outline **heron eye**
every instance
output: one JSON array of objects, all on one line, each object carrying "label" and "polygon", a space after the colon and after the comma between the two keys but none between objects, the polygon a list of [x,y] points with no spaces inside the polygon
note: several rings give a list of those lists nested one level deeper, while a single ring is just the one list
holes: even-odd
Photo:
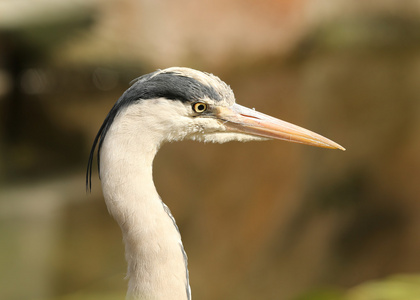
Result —
[{"label": "heron eye", "polygon": [[193,104],[193,110],[197,113],[201,113],[207,110],[207,104],[200,102],[198,102]]}]

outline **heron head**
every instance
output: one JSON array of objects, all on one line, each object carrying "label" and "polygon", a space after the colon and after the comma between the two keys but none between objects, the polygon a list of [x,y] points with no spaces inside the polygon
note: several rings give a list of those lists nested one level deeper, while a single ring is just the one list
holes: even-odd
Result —
[{"label": "heron head", "polygon": [[96,147],[98,147],[98,167],[99,169],[100,150],[109,130],[117,122],[119,132],[133,139],[144,138],[144,134],[148,134],[148,141],[152,140],[156,145],[156,149],[164,142],[187,139],[208,142],[215,142],[222,143],[235,140],[242,141],[277,139],[320,147],[345,150],[342,146],[320,135],[303,128],[237,104],[233,92],[227,84],[214,75],[187,68],[173,67],[144,75],[133,81],[133,83],[118,100],[108,114],[95,138],[89,157],[87,177],[87,185],[90,189],[90,181],[93,157]]},{"label": "heron head", "polygon": [[138,78],[131,87],[119,100],[115,106],[127,106],[134,103],[132,116],[142,118],[150,129],[160,133],[163,142],[176,140],[189,139],[207,142],[216,142],[221,143],[234,140],[243,141],[271,139],[278,139],[321,147],[345,150],[340,145],[320,135],[300,127],[237,104],[233,93],[229,86],[217,77],[211,74],[202,72],[187,68],[174,67],[152,73]]}]

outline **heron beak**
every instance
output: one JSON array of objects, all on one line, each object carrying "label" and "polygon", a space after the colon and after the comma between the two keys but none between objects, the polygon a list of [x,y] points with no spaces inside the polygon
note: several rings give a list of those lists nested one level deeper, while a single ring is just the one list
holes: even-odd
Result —
[{"label": "heron beak", "polygon": [[224,124],[228,131],[233,132],[241,133],[273,139],[277,139],[320,147],[334,149],[346,150],[345,148],[338,144],[316,133],[295,125],[270,116],[237,104],[230,107],[217,107],[216,115]]}]

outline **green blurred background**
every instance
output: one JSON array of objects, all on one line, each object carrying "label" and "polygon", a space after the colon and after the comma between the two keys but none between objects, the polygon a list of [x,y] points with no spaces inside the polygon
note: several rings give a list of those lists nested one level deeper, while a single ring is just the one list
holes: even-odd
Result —
[{"label": "green blurred background", "polygon": [[286,0],[232,1],[150,0],[33,0],[1,1],[0,5],[0,299],[124,299],[126,286],[124,251],[119,228],[107,213],[96,172],[92,194],[85,193],[85,170],[91,143],[107,112],[133,79],[145,73],[171,66],[185,66],[214,73],[231,85],[239,103],[302,126],[329,137],[348,149],[345,153],[276,141],[217,145],[186,142],[165,145],[155,160],[154,171],[157,189],[177,219],[189,258],[193,299],[378,300],[419,300],[420,293],[420,2],[407,0],[369,1]]}]

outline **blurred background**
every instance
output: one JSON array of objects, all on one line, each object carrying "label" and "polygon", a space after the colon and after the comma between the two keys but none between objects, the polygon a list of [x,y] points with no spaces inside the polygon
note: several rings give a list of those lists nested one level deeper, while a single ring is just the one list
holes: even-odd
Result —
[{"label": "blurred background", "polygon": [[155,182],[161,196],[171,209],[179,225],[188,256],[193,299],[283,299],[412,300],[420,298],[420,2],[415,0],[358,1],[342,0],[212,0],[195,1],[143,0],[27,0],[13,1],[1,0],[0,5],[0,299],[124,299],[126,289],[124,252],[120,230],[107,212],[96,171],[91,195],[85,192],[85,170],[92,141],[108,111],[134,78],[157,69],[172,66],[186,66],[216,74],[231,86],[239,103],[310,129],[336,141],[348,149],[345,153],[276,141],[216,145],[187,142],[164,145],[154,163]]}]

